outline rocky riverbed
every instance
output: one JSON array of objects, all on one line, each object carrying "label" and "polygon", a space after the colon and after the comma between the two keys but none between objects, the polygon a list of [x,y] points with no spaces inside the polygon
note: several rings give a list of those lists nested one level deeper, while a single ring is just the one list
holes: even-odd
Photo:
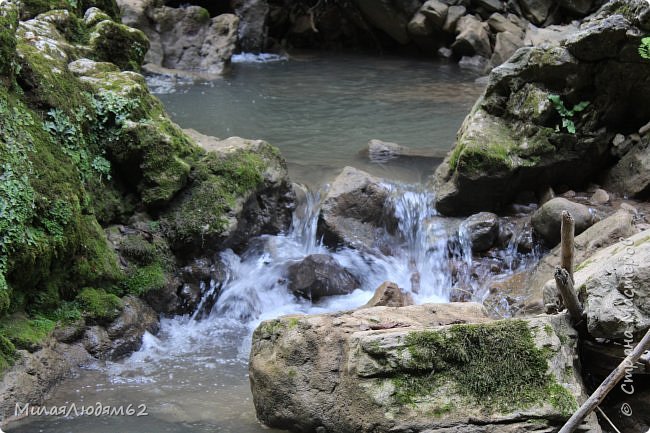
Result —
[{"label": "rocky riverbed", "polygon": [[[264,318],[251,337],[250,382],[258,419],[267,426],[306,432],[556,431],[624,352],[650,328],[648,192],[650,65],[647,37],[650,27],[650,6],[641,0],[598,2],[389,2],[237,2],[218,8],[155,2],[62,2],[56,5],[0,0],[0,114],[2,219],[0,223],[0,366],[1,422],[8,422],[16,403],[42,404],[57,384],[81,365],[122,359],[138,349],[159,330],[161,318],[185,315],[192,323],[215,318],[240,339]],[[281,151],[265,141],[235,137],[219,139],[177,126],[150,92],[140,71],[202,80],[223,74],[234,51],[339,46],[343,40],[358,48],[409,49],[450,57],[489,73],[485,90],[461,126],[456,142],[425,187],[398,183],[346,166],[320,195],[291,182]],[[576,287],[586,312],[585,332],[579,336],[563,310],[551,277],[558,260],[559,223],[562,210],[569,210],[576,220]],[[614,394],[603,408],[627,432],[648,429],[647,365],[639,364],[633,376],[639,392],[630,397]],[[371,141],[364,156],[387,165],[400,156],[441,162],[399,144]],[[621,417],[617,411],[622,401],[636,408],[632,417]],[[602,431],[595,416],[591,416],[583,431]]]}]

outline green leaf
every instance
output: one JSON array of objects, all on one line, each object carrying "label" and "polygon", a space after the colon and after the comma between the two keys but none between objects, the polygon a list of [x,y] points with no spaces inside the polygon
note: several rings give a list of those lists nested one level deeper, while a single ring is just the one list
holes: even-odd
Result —
[{"label": "green leaf", "polygon": [[571,111],[574,113],[580,112],[584,110],[590,103],[591,102],[586,101],[582,101],[574,106]]},{"label": "green leaf", "polygon": [[638,49],[639,54],[642,58],[646,59],[650,59],[650,37],[645,37],[641,39],[641,44]]}]

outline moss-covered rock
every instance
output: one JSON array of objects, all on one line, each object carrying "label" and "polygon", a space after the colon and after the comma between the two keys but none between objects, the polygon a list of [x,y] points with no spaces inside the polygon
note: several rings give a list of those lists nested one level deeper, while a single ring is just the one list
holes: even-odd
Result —
[{"label": "moss-covered rock", "polygon": [[[254,331],[250,362],[250,376],[254,402],[259,420],[272,427],[309,431],[325,428],[329,431],[417,431],[536,431],[542,426],[550,431],[558,428],[585,398],[580,373],[575,367],[577,359],[577,334],[566,315],[544,316],[522,320],[489,321],[475,305],[452,303],[402,307],[390,309],[379,307],[344,313],[303,316],[289,316],[263,323]],[[450,324],[459,319],[466,323]]]},{"label": "moss-covered rock", "polygon": [[650,109],[643,108],[650,95],[650,85],[646,79],[650,74],[650,62],[643,62],[638,53],[641,31],[644,16],[650,16],[650,6],[633,0],[630,5],[637,15],[629,20],[611,9],[612,2],[586,21],[579,32],[568,36],[562,47],[529,47],[520,49],[505,63],[491,72],[485,92],[461,127],[456,144],[435,174],[434,187],[437,191],[437,208],[444,214],[467,214],[487,210],[498,210],[513,200],[520,191],[539,189],[543,185],[551,186],[568,185],[576,189],[595,179],[612,161],[609,149],[614,132],[630,133],[639,129],[650,117]]},{"label": "moss-covered rock", "polygon": [[121,299],[112,293],[107,293],[103,290],[88,287],[81,290],[76,299],[80,306],[84,316],[91,324],[100,323],[109,323],[118,317],[122,310],[124,305]]},{"label": "moss-covered rock", "polygon": [[43,342],[48,336],[54,328],[55,322],[46,318],[40,317],[31,319],[21,314],[18,314],[4,318],[0,323],[0,334],[10,341],[15,348],[26,350],[33,352],[41,348]]},{"label": "moss-covered rock", "polygon": [[66,10],[78,15],[83,16],[86,11],[91,7],[95,7],[100,9],[108,15],[112,19],[119,22],[120,18],[119,8],[115,0],[24,0],[19,1],[20,20],[25,21],[52,10]]},{"label": "moss-covered rock", "polygon": [[149,48],[149,41],[143,32],[113,21],[105,20],[97,24],[92,30],[89,41],[89,46],[95,59],[101,61],[110,61],[122,69],[126,70],[139,71],[146,53]]},{"label": "moss-covered rock", "polygon": [[15,67],[16,33],[18,26],[18,11],[16,6],[11,3],[3,2],[0,6],[0,79],[4,79],[5,83],[9,83],[13,78]]},{"label": "moss-covered rock", "polygon": [[5,370],[9,368],[14,362],[16,355],[16,349],[12,342],[4,336],[0,334],[0,374],[3,374]]}]

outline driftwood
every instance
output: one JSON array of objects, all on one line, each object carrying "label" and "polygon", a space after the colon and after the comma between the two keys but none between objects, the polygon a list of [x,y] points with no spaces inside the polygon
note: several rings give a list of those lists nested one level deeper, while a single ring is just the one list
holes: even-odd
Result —
[{"label": "driftwood", "polygon": [[607,395],[623,377],[628,372],[633,368],[644,352],[650,348],[650,329],[635,348],[614,371],[612,371],[609,375],[589,398],[583,404],[566,423],[558,433],[572,433],[597,406],[604,400]]},{"label": "driftwood", "polygon": [[574,257],[575,245],[574,241],[575,231],[575,221],[568,211],[562,211],[561,236],[561,267],[566,269],[573,282],[574,262]]},{"label": "driftwood", "polygon": [[567,270],[556,266],[554,276],[558,290],[562,297],[565,306],[569,312],[575,326],[576,325],[582,322],[585,314],[582,306],[575,291],[573,282]]}]

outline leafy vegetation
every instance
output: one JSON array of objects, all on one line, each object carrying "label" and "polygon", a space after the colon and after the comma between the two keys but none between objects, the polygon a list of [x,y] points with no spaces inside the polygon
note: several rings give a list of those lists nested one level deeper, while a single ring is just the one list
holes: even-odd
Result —
[{"label": "leafy vegetation", "polygon": [[[555,94],[547,96],[562,119],[562,128],[565,128],[569,133],[574,134],[577,132],[573,118],[575,114],[583,111],[590,103],[587,101],[583,101],[573,106],[570,110],[566,108],[564,103],[559,95]],[[556,131],[560,131],[560,125],[556,126]]]},{"label": "leafy vegetation", "polygon": [[641,39],[641,43],[638,49],[639,55],[644,59],[649,59],[650,61],[650,35],[649,37],[645,37]]},{"label": "leafy vegetation", "polygon": [[89,288],[84,288],[79,294],[76,299],[79,304],[84,317],[92,322],[103,323],[107,323],[115,319],[121,312],[124,306],[122,300],[114,294],[108,293],[101,289]]}]

